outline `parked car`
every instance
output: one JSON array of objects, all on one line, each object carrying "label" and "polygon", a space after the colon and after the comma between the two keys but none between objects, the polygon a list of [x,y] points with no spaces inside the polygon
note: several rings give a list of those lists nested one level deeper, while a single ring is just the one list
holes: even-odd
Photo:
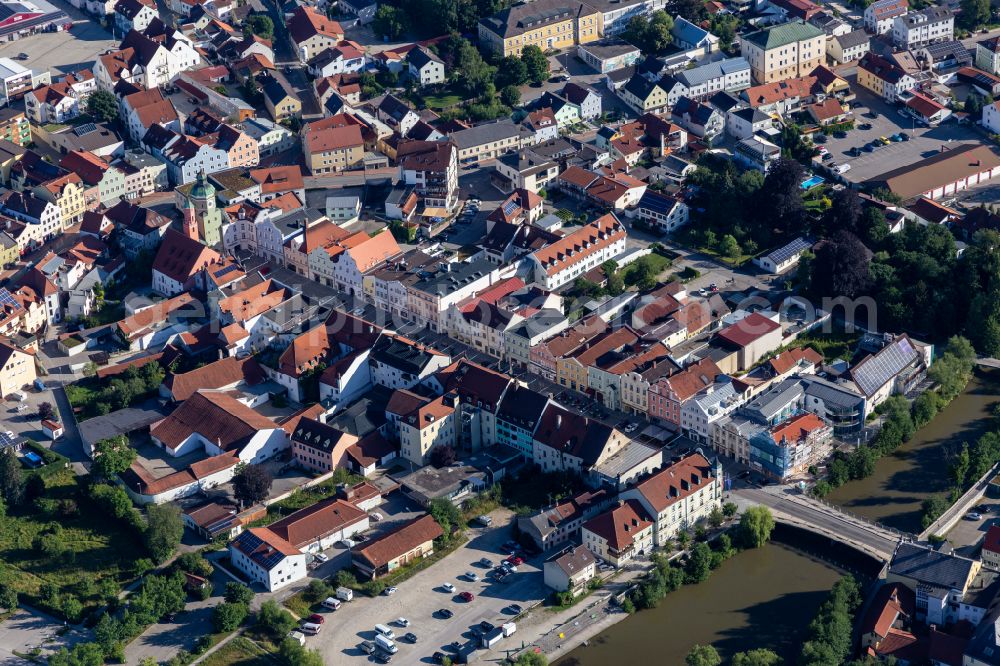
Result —
[{"label": "parked car", "polygon": [[466,602],[472,602],[475,597],[471,592],[466,591],[459,594],[460,597]]},{"label": "parked car", "polygon": [[520,614],[523,610],[521,606],[517,603],[513,603],[508,606],[508,608],[512,613],[516,614]]},{"label": "parked car", "polygon": [[842,139],[847,137],[847,133],[846,132],[841,130],[838,130],[832,133],[835,138]]},{"label": "parked car", "polygon": [[901,132],[899,135],[903,141],[908,141],[910,140],[910,136],[909,134],[905,132]]},{"label": "parked car", "polygon": [[446,608],[442,608],[437,611],[438,615],[445,619],[450,619],[454,616],[453,612]]},{"label": "parked car", "polygon": [[404,639],[411,643],[417,643],[418,639],[417,635],[411,632],[409,632],[404,635]]},{"label": "parked car", "polygon": [[483,557],[479,562],[480,565],[487,568],[491,568],[494,566],[492,560],[489,560],[491,559]]},{"label": "parked car", "polygon": [[383,595],[388,596],[395,594],[398,589],[398,588],[394,586],[386,587],[383,591]]},{"label": "parked car", "polygon": [[24,61],[29,59],[29,54],[25,52],[22,52],[18,54],[17,59],[21,61]]},{"label": "parked car", "polygon": [[437,664],[442,664],[446,655],[442,652],[436,650],[431,657],[433,662]]},{"label": "parked car", "polygon": [[380,650],[375,653],[374,658],[377,663],[385,664],[389,664],[392,659],[392,654]]},{"label": "parked car", "polygon": [[406,628],[410,626],[410,621],[406,618],[401,616],[401,617],[396,618],[395,622],[398,626]]},{"label": "parked car", "polygon": [[454,593],[455,591],[455,587],[451,582],[447,582],[442,585],[442,587],[446,593]]},{"label": "parked car", "polygon": [[359,646],[361,650],[370,655],[375,652],[375,643],[366,640],[361,642]]},{"label": "parked car", "polygon": [[480,579],[477,573],[471,571],[467,571],[464,575],[466,579],[472,582],[478,582]]},{"label": "parked car", "polygon": [[315,559],[320,562],[323,563],[327,562],[330,558],[328,556],[321,552],[314,555]]},{"label": "parked car", "polygon": [[371,518],[376,521],[381,521],[385,518],[384,517],[380,512],[372,512],[370,515]]},{"label": "parked car", "polygon": [[971,511],[966,514],[966,519],[975,521],[982,519],[982,515],[976,511]]},{"label": "parked car", "polygon": [[479,626],[484,632],[488,632],[492,631],[496,626],[488,621],[484,620],[481,621]]},{"label": "parked car", "polygon": [[524,559],[516,555],[512,555],[505,560],[509,565],[518,566],[524,563]]},{"label": "parked car", "polygon": [[307,619],[308,622],[319,624],[323,624],[325,622],[325,618],[323,615],[316,613],[310,615]]}]

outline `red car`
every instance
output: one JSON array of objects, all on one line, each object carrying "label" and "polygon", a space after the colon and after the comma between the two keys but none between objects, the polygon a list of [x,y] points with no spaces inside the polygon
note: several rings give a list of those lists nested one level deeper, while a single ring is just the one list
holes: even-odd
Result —
[{"label": "red car", "polygon": [[472,602],[474,599],[474,595],[470,592],[466,591],[459,594],[460,598],[467,602]]},{"label": "red car", "polygon": [[521,557],[514,555],[510,556],[505,561],[515,566],[520,566],[525,562]]},{"label": "red car", "polygon": [[323,624],[325,621],[325,617],[320,614],[311,614],[307,619],[308,622],[316,624]]}]

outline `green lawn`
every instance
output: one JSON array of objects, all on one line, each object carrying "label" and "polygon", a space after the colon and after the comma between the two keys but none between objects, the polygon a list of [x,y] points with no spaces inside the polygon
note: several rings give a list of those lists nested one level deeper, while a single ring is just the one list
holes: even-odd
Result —
[{"label": "green lawn", "polygon": [[445,109],[461,103],[464,99],[461,95],[454,93],[449,93],[445,92],[437,95],[425,95],[424,100],[428,109]]},{"label": "green lawn", "polygon": [[631,285],[636,284],[639,280],[639,275],[648,267],[650,275],[656,278],[671,265],[671,260],[657,253],[653,252],[648,255],[644,256],[622,269],[622,277],[626,285]]},{"label": "green lawn", "polygon": [[[56,602],[42,596],[43,586],[48,583],[59,595],[72,593],[88,608],[100,603],[99,586],[110,579],[117,589],[133,579],[133,563],[144,550],[129,527],[108,518],[87,501],[78,498],[76,478],[70,469],[64,468],[46,477],[46,495],[35,502],[8,508],[7,516],[0,519],[0,582],[13,586],[28,603],[52,610]],[[48,557],[33,546],[36,537],[54,531],[59,532],[66,551],[58,557]]]},{"label": "green lawn", "polygon": [[239,636],[224,645],[201,662],[205,666],[263,666],[273,664],[266,652],[247,638]]}]

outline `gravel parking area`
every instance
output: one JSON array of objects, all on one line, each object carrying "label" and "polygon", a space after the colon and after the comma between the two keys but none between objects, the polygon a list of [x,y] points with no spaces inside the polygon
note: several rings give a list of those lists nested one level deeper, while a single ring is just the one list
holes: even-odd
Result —
[{"label": "gravel parking area", "polygon": [[[493,512],[494,528],[471,530],[469,542],[432,566],[399,585],[396,594],[373,599],[359,596],[335,613],[329,613],[324,630],[317,636],[308,639],[307,647],[320,649],[327,666],[367,663],[374,660],[358,648],[361,641],[374,639],[374,626],[379,623],[389,625],[397,635],[398,653],[393,660],[406,664],[431,663],[430,656],[455,640],[465,644],[472,636],[471,627],[486,619],[496,625],[514,618],[513,613],[503,610],[513,602],[526,608],[542,600],[546,594],[540,569],[541,557],[535,558],[519,567],[510,583],[472,582],[463,577],[465,572],[474,571],[482,580],[490,571],[477,563],[485,556],[497,564],[506,556],[499,547],[512,536],[512,514],[501,510]],[[399,638],[407,632],[413,632],[419,639],[415,645]],[[448,608],[455,614],[450,620],[436,615],[439,608]],[[472,602],[464,602],[456,595],[467,590],[476,596]],[[410,621],[410,627],[402,628],[392,622],[401,615]],[[446,582],[455,586],[455,593],[447,593],[442,586]]]},{"label": "gravel parking area", "polygon": [[[980,137],[972,127],[949,121],[937,127],[929,128],[915,124],[913,120],[900,114],[897,107],[886,103],[857,84],[855,77],[848,77],[862,107],[855,110],[856,129],[848,132],[846,138],[829,137],[825,145],[832,155],[834,164],[850,164],[851,170],[842,175],[851,182],[862,182],[897,167],[915,162],[939,152],[943,146],[950,146],[965,141],[979,141]],[[877,149],[873,152],[862,152],[859,157],[852,157],[848,151],[856,147],[860,148],[882,136],[888,137],[904,131],[912,137],[909,141],[894,143]],[[858,129],[857,125],[869,123],[872,127],[866,130]],[[877,114],[873,119],[869,114],[872,110]]]}]

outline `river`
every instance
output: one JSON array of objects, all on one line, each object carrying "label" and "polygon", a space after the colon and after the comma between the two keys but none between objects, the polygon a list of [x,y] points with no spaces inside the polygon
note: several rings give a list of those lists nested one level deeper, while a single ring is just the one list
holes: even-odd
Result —
[{"label": "river", "polygon": [[685,586],[666,596],[657,608],[640,612],[591,639],[588,646],[579,647],[557,662],[556,666],[586,666],[662,664],[672,666],[683,666],[685,654],[696,644],[713,644],[726,662],[733,653],[758,647],[770,648],[785,657],[786,663],[793,663],[803,641],[808,624],[828,594],[833,583],[846,571],[780,542],[771,542],[762,548],[743,552],[726,562],[703,584]]},{"label": "river", "polygon": [[850,482],[832,491],[826,500],[843,506],[853,513],[911,533],[919,533],[921,528],[922,501],[934,493],[945,492],[951,484],[947,473],[950,455],[959,450],[963,442],[972,443],[992,425],[991,410],[1000,399],[1000,371],[979,371],[963,392],[908,442],[878,461],[873,475],[865,479]]}]

